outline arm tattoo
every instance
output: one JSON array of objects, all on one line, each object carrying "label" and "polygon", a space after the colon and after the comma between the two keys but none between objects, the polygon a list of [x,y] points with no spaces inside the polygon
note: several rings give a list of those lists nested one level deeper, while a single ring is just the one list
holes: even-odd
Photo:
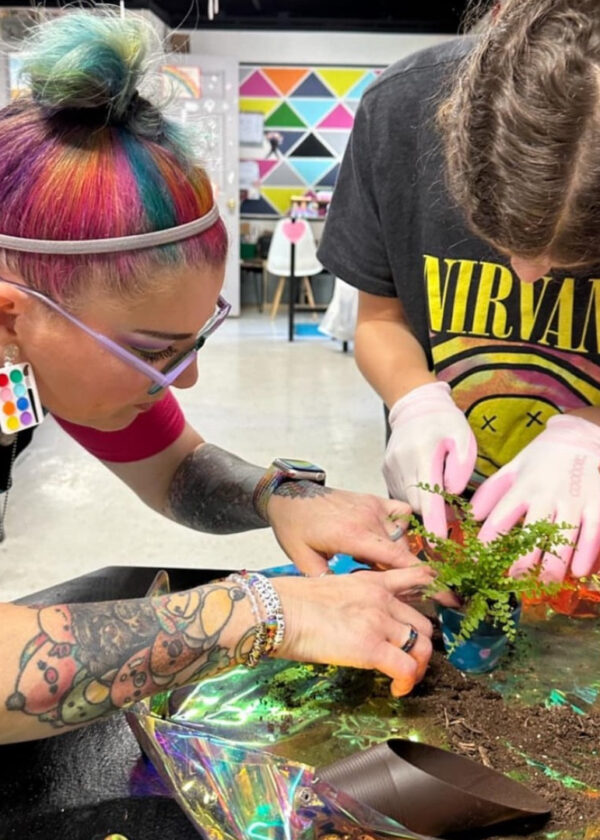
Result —
[{"label": "arm tattoo", "polygon": [[[257,513],[253,503],[254,491],[265,470],[211,444],[203,444],[185,458],[176,471],[169,489],[168,511],[174,520],[189,527],[209,533],[226,534],[267,527],[268,523]],[[304,499],[325,495],[333,490],[309,481],[290,481],[282,484],[274,491],[274,495]]]},{"label": "arm tattoo", "polygon": [[256,485],[266,470],[251,464],[211,444],[203,444],[184,459],[176,471],[169,489],[169,502],[170,512],[175,521],[200,531],[219,534],[234,533],[268,526],[255,510],[252,499]]},{"label": "arm tattoo", "polygon": [[240,588],[216,583],[191,590],[143,600],[132,600],[90,604],[56,605],[36,609],[39,632],[30,640],[21,653],[19,669],[14,691],[5,701],[5,709],[31,715],[55,728],[85,723],[107,715],[152,694],[205,678],[245,661],[254,639],[255,628],[251,628],[232,649],[221,644],[221,635],[231,619],[236,603],[246,596]]}]

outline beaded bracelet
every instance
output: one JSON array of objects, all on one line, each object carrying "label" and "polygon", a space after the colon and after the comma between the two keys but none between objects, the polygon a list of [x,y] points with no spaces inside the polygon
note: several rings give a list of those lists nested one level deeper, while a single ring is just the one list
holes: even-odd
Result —
[{"label": "beaded bracelet", "polygon": [[239,574],[232,574],[227,578],[242,589],[249,600],[252,612],[256,622],[254,639],[252,647],[247,656],[244,664],[248,667],[255,667],[265,654],[267,639],[266,631],[263,627],[263,623],[258,606],[256,597],[250,585]]},{"label": "beaded bracelet", "polygon": [[273,638],[273,648],[272,652],[276,652],[281,645],[285,634],[285,619],[279,595],[267,577],[261,574],[242,571],[241,574],[256,591],[265,611],[265,622],[272,628]]},{"label": "beaded bracelet", "polygon": [[[238,584],[248,596],[253,614],[257,622],[254,642],[245,664],[249,667],[255,667],[261,659],[274,655],[283,641],[285,633],[285,620],[280,600],[275,588],[263,575],[241,571],[241,573],[229,576],[229,579]],[[259,612],[258,601],[262,607],[263,615]]]}]

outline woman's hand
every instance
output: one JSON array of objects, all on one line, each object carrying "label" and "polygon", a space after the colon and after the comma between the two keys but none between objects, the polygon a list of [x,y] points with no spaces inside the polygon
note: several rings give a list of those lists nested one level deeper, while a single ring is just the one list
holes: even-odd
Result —
[{"label": "woman's hand", "polygon": [[440,537],[446,537],[448,529],[445,504],[442,497],[419,487],[421,483],[440,487],[452,493],[459,494],[464,490],[473,472],[477,455],[476,440],[465,416],[451,398],[449,384],[439,381],[422,385],[412,390],[393,405],[389,417],[391,433],[384,460],[383,471],[389,492],[394,498],[406,500],[416,512],[421,514],[426,528]]},{"label": "woman's hand", "polygon": [[281,546],[291,560],[306,575],[317,576],[329,570],[327,562],[336,553],[348,554],[363,562],[381,567],[403,568],[416,562],[402,534],[406,527],[410,513],[410,507],[402,502],[325,487],[306,481],[282,484],[269,500],[267,511],[268,519]]},{"label": "woman's hand", "polygon": [[277,657],[304,661],[379,670],[392,678],[391,692],[395,696],[407,695],[423,677],[432,653],[431,637],[432,625],[422,614],[401,600],[423,590],[433,580],[434,574],[427,565],[419,563],[411,567],[381,572],[366,571],[320,578],[272,578],[271,582],[280,596],[286,621],[286,634]]},{"label": "woman's hand", "polygon": [[484,542],[492,541],[499,533],[507,531],[523,518],[526,524],[542,519],[574,526],[564,535],[570,542],[541,557],[541,550],[535,550],[512,566],[511,574],[517,575],[541,562],[544,579],[561,581],[569,570],[575,578],[595,572],[600,545],[600,427],[580,417],[571,415],[558,415],[549,420],[545,429],[512,460],[484,482],[473,496],[472,502],[474,518],[485,520],[479,535]]}]

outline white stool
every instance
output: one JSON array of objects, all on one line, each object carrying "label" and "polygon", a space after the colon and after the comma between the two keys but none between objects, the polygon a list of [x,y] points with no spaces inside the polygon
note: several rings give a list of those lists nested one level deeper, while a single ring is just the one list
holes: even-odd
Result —
[{"label": "white stool", "polygon": [[[302,278],[301,289],[309,306],[315,308],[314,295],[309,277],[320,273],[323,269],[316,256],[316,246],[310,224],[302,219],[294,220],[286,218],[280,220],[276,225],[270,245],[266,265],[267,271],[279,277],[278,283],[272,303],[271,318],[275,318],[279,307],[285,286],[286,279],[291,276],[291,245],[294,241],[295,247],[294,276]],[[290,288],[290,296],[294,290]]]}]

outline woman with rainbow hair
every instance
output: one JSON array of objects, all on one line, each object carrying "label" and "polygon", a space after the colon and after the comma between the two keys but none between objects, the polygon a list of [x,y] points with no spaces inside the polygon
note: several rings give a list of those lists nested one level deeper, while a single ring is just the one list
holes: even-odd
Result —
[{"label": "woman with rainbow hair", "polygon": [[[6,488],[14,458],[45,411],[51,413],[66,431],[121,478],[151,507],[185,526],[217,534],[271,526],[283,549],[307,576],[269,579],[257,574],[241,574],[184,592],[155,598],[97,604],[57,604],[43,609],[0,604],[0,742],[42,737],[99,718],[166,687],[175,687],[240,663],[253,666],[265,655],[378,669],[391,676],[393,694],[406,694],[423,675],[431,654],[430,623],[404,599],[430,582],[432,572],[410,555],[397,522],[409,510],[404,503],[336,490],[312,480],[297,480],[279,464],[265,470],[207,443],[187,424],[170,388],[189,388],[196,382],[196,353],[227,314],[228,305],[221,295],[227,240],[206,173],[189,157],[185,135],[137,90],[157,43],[150,24],[106,8],[103,12],[75,11],[55,18],[36,29],[26,45],[24,67],[32,92],[0,110],[0,393],[2,398]],[[389,570],[327,577],[327,558],[337,551],[346,551]]]}]

